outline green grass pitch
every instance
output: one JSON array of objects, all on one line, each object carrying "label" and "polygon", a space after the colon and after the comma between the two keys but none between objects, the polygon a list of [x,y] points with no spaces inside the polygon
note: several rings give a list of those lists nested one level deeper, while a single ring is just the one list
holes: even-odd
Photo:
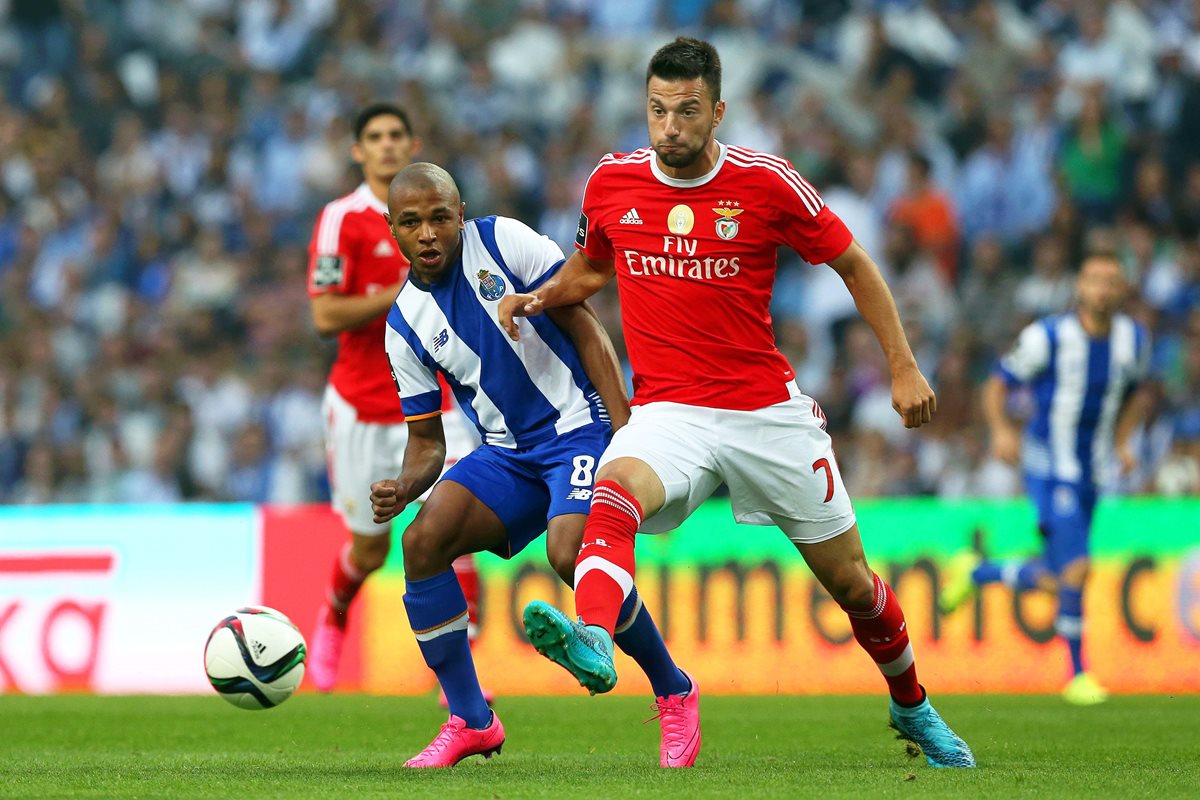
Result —
[{"label": "green grass pitch", "polygon": [[503,754],[487,762],[477,756],[451,770],[405,771],[401,762],[426,744],[445,718],[432,699],[304,694],[273,710],[246,713],[215,697],[0,697],[0,798],[422,798],[492,800],[531,798],[788,798],[1031,797],[1058,798],[1195,797],[1200,777],[1200,696],[1120,696],[1097,708],[1066,707],[1056,696],[948,696],[934,699],[941,713],[973,747],[980,765],[977,770],[934,770],[908,755],[886,726],[886,701],[876,697],[705,697],[702,701],[704,745],[695,770],[668,771],[657,768],[658,723],[639,724],[651,715],[648,702],[629,697],[503,698],[496,705],[509,733]]}]

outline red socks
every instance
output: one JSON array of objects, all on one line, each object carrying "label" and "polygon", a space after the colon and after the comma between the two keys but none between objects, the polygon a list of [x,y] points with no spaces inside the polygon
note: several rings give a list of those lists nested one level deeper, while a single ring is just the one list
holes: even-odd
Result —
[{"label": "red socks", "polygon": [[642,509],[634,497],[613,480],[597,481],[591,503],[591,510],[585,526],[582,546],[576,562],[575,579],[575,603],[577,613],[585,624],[603,627],[612,636],[621,606],[633,587],[635,568],[635,537],[642,520]]},{"label": "red socks", "polygon": [[478,630],[479,602],[481,590],[480,580],[475,561],[474,554],[467,554],[456,559],[452,564],[453,569],[466,599],[468,611],[468,640],[472,642],[477,638]]},{"label": "red socks", "polygon": [[875,591],[871,609],[860,610],[846,609],[855,638],[876,663],[888,684],[892,697],[901,705],[916,705],[924,699],[924,692],[917,682],[915,664],[903,613],[899,603],[889,586],[877,575],[873,574]]},{"label": "red socks", "polygon": [[330,609],[329,622],[344,628],[347,622],[347,613],[350,605],[366,577],[353,562],[350,555],[352,547],[351,542],[346,542],[335,561],[331,581],[328,600]]}]

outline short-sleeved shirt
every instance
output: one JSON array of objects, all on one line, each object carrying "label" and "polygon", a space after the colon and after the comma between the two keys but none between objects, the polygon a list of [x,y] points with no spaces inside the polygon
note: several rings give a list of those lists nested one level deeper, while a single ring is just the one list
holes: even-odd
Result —
[{"label": "short-sleeved shirt", "polygon": [[1075,312],[1046,317],[1024,328],[1012,350],[1000,359],[996,372],[1010,385],[1025,384],[1031,388],[1035,408],[1027,426],[1023,451],[1023,466],[1028,475],[1087,486],[1100,485],[1113,465],[1114,427],[1124,399],[1149,374],[1150,340],[1143,327],[1124,314],[1114,315],[1108,337],[1089,337]]},{"label": "short-sleeved shirt", "polygon": [[[408,271],[408,262],[399,251],[384,217],[386,207],[364,183],[351,193],[326,205],[318,216],[309,248],[308,292],[310,296],[332,293],[358,296],[375,294],[404,279]],[[403,422],[405,418],[391,381],[384,346],[385,314],[365,325],[338,333],[338,353],[328,380],[343,398],[355,408],[361,422],[393,424]]]},{"label": "short-sleeved shirt", "polygon": [[627,348],[633,372],[634,404],[662,401],[748,411],[786,401],[794,371],[775,344],[769,308],[777,267],[777,247],[788,246],[810,263],[824,263],[844,253],[853,239],[848,229],[785,158],[719,143],[719,158],[710,173],[695,179],[673,179],[661,171],[652,148],[603,158],[589,179],[585,192],[576,246],[594,261],[614,259]]},{"label": "short-sleeved shirt", "polygon": [[608,416],[570,338],[545,315],[518,320],[520,340],[513,342],[501,327],[496,310],[504,294],[531,292],[556,273],[564,261],[560,247],[516,220],[500,216],[468,220],[462,233],[462,254],[439,283],[427,285],[410,273],[387,318],[386,348],[399,396],[410,421],[438,413],[442,404],[437,375],[444,376],[465,414],[476,426],[485,445],[525,449],[586,425],[608,422]]}]

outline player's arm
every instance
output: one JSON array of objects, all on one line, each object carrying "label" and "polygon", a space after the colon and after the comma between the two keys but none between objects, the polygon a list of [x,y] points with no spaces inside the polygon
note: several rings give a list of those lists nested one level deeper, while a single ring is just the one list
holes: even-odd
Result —
[{"label": "player's arm", "polygon": [[547,313],[551,320],[571,338],[577,349],[585,372],[598,392],[608,412],[612,427],[616,430],[624,426],[628,420],[630,411],[623,373],[610,338],[592,308],[584,301],[578,304],[549,309]]},{"label": "player's arm", "polygon": [[546,310],[581,303],[604,287],[615,273],[614,260],[592,260],[581,250],[576,250],[550,279],[530,293],[515,293],[502,298],[498,307],[498,318],[503,328],[514,341],[520,339],[514,317],[534,316]]},{"label": "player's arm", "polygon": [[1016,464],[1020,457],[1021,443],[1019,429],[1009,417],[1007,411],[1009,386],[1002,375],[994,373],[987,378],[982,388],[982,405],[984,417],[990,431],[991,446],[993,457],[1010,464]]},{"label": "player's arm", "polygon": [[440,475],[445,463],[446,447],[441,412],[408,422],[408,440],[405,451],[401,473],[397,479],[377,481],[371,485],[371,498],[374,520],[377,524],[386,522],[398,515],[408,504],[420,496],[431,487]]},{"label": "player's arm", "polygon": [[1123,473],[1131,472],[1136,465],[1136,458],[1130,448],[1130,440],[1133,433],[1146,418],[1153,403],[1153,393],[1144,385],[1133,391],[1123,404],[1114,429],[1114,449]]},{"label": "player's arm", "polygon": [[841,277],[849,290],[861,315],[871,327],[887,358],[892,378],[893,407],[902,418],[906,427],[915,428],[930,421],[936,409],[936,397],[919,368],[902,327],[895,301],[875,262],[856,241],[852,241],[846,250],[828,263]]},{"label": "player's arm", "polygon": [[335,293],[331,291],[313,296],[310,300],[310,307],[313,323],[318,333],[323,336],[332,336],[347,330],[359,328],[373,321],[387,312],[403,284],[398,282],[386,287],[376,294],[364,295],[349,295]]}]

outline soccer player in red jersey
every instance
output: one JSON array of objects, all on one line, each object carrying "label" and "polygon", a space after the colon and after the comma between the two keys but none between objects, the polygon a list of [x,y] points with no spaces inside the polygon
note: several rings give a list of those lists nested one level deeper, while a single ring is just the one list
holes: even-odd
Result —
[{"label": "soccer player in red jersey", "polygon": [[797,388],[794,371],[775,346],[769,310],[778,246],[787,245],[811,263],[826,263],[840,274],[882,346],[891,369],[894,408],[911,429],[930,421],[937,402],[909,347],[893,299],[875,263],[811,185],[783,158],[721,143],[714,136],[726,109],[720,98],[721,69],[717,51],[707,42],[681,37],[653,54],[646,76],[646,107],[651,147],[601,159],[585,190],[575,253],[555,276],[532,292],[502,299],[500,322],[516,337],[512,319],[586,299],[616,275],[634,387],[632,418],[613,438],[601,461],[575,574],[577,621],[539,600],[526,607],[525,625],[533,645],[596,693],[615,686],[611,639],[616,612],[633,582],[635,532],[660,533],[678,526],[724,481],[728,485],[735,518],[741,523],[779,526],[796,546],[819,581],[847,613],[856,639],[878,666],[890,689],[890,720],[902,735],[918,743],[933,766],[972,767],[973,753],[934,710],[918,680],[904,617],[894,592],[867,564],[856,523],[818,403]]},{"label": "soccer player in red jersey", "polygon": [[[364,180],[352,193],[326,204],[316,221],[309,251],[308,288],[314,325],[322,336],[338,336],[338,353],[330,373],[323,402],[329,475],[333,507],[346,523],[351,538],[335,562],[330,585],[311,638],[308,671],[319,690],[330,691],[335,685],[350,605],[367,576],[384,564],[391,546],[390,524],[375,524],[369,497],[372,482],[398,474],[407,441],[407,423],[391,378],[384,342],[386,316],[408,273],[409,264],[397,248],[385,217],[388,186],[397,173],[410,163],[419,146],[405,111],[391,103],[376,103],[363,108],[355,118],[352,156],[362,169]],[[447,441],[447,466],[474,449],[478,440],[447,391],[443,396],[443,420]],[[472,555],[455,562],[455,570],[467,598],[473,623],[478,602],[479,584]]]}]

